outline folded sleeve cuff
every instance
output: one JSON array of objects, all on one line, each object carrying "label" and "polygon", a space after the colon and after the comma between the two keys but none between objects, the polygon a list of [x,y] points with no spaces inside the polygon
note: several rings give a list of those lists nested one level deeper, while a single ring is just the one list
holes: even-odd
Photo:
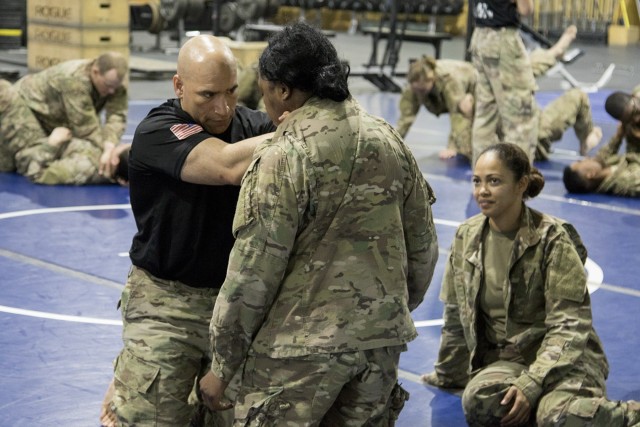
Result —
[{"label": "folded sleeve cuff", "polygon": [[526,374],[522,374],[520,377],[515,380],[513,384],[520,389],[527,398],[531,406],[535,406],[537,403],[542,393],[542,387],[535,382],[531,377]]}]

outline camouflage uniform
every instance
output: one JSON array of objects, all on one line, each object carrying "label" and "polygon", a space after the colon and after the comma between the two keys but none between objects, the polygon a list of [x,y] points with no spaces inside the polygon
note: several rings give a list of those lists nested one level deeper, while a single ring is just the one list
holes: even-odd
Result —
[{"label": "camouflage uniform", "polygon": [[[596,156],[602,159],[606,159],[613,155],[616,155],[619,151],[622,141],[626,139],[626,153],[640,153],[640,122],[630,122],[628,123],[619,123],[616,133],[612,137],[598,152]],[[632,95],[640,98],[640,85],[633,90]]]},{"label": "camouflage uniform", "polygon": [[[420,106],[424,105],[428,111],[438,116],[443,113],[449,113],[451,126],[447,147],[470,159],[472,155],[472,132],[473,120],[466,117],[458,111],[458,103],[467,94],[475,94],[477,72],[472,64],[463,61],[451,60],[436,60],[434,88],[425,99],[415,92],[407,85],[402,92],[400,102],[400,118],[397,125],[398,132],[404,137],[415,120]],[[587,95],[577,89],[572,89],[559,97],[539,112],[538,137],[535,160],[548,160],[551,143],[560,140],[566,128],[573,126],[581,142],[584,142],[593,128],[590,105]],[[558,61],[547,49],[535,49],[530,55],[534,76],[538,77],[548,71]],[[534,108],[539,109],[537,102]]]},{"label": "camouflage uniform", "polygon": [[113,181],[102,176],[98,173],[99,167],[99,160],[103,150],[85,140],[76,138],[72,138],[69,142],[58,148],[52,146],[48,144],[41,144],[26,148],[18,152],[15,157],[17,169],[25,176],[35,183],[49,185],[55,185],[64,184],[73,185],[102,184],[113,183]]},{"label": "camouflage uniform", "polygon": [[566,92],[565,92],[545,107],[539,114],[538,141],[535,158],[537,160],[548,160],[550,149],[552,143],[561,139],[564,131],[570,127],[573,127],[581,146],[585,145],[587,138],[594,127],[589,99],[586,93],[576,87]]},{"label": "camouflage uniform", "polygon": [[236,403],[236,421],[272,424],[275,417],[281,425],[317,425],[323,418],[330,425],[382,423],[397,378],[398,355],[417,334],[410,314],[420,303],[429,285],[438,255],[437,240],[430,205],[436,200],[411,153],[389,124],[364,112],[352,97],[340,103],[312,97],[300,108],[292,112],[278,128],[272,142],[261,144],[244,178],[233,227],[236,241],[230,257],[227,277],[218,297],[210,328],[215,351],[211,371],[225,381],[240,369],[243,373],[242,384]]},{"label": "camouflage uniform", "polygon": [[524,393],[532,407],[537,425],[597,426],[622,424],[626,405],[606,400],[605,382],[609,368],[601,343],[592,325],[591,308],[583,262],[586,258],[586,250],[574,228],[564,221],[525,207],[508,266],[509,280],[504,300],[507,315],[505,340],[492,347],[483,336],[484,323],[478,309],[484,270],[491,267],[483,265],[483,231],[488,225],[488,219],[480,214],[465,221],[457,230],[446,269],[440,296],[445,306],[441,343],[435,370],[440,386],[465,388],[462,399],[464,412],[469,424],[475,426],[494,426],[505,413],[500,401],[509,387],[514,384]]},{"label": "camouflage uniform", "polygon": [[634,197],[640,197],[640,153],[628,153],[624,155],[617,155],[611,156],[604,161],[606,166],[611,167],[611,174],[603,180],[596,190],[599,193],[609,193],[621,196]]},{"label": "camouflage uniform", "polygon": [[[217,288],[195,288],[175,280],[163,280],[152,275],[143,269],[132,266],[120,301],[123,323],[123,340],[128,343],[119,355],[114,364],[114,378],[116,387],[111,408],[117,413],[119,426],[172,426],[181,425],[182,420],[192,420],[195,401],[193,395],[191,405],[185,405],[186,395],[194,386],[194,379],[202,377],[208,370],[207,364],[203,362],[203,352],[209,345],[209,323],[218,292]],[[216,421],[210,421],[213,426],[230,425],[230,412],[216,414]],[[147,361],[147,357],[162,351],[163,357],[153,357]],[[172,318],[168,323],[165,318]]]},{"label": "camouflage uniform", "polygon": [[499,142],[498,129],[502,130],[502,141],[519,145],[533,162],[537,143],[538,120],[534,94],[536,87],[530,59],[517,29],[512,27],[506,27],[497,29],[486,27],[475,27],[470,43],[471,60],[478,71],[478,80],[475,93],[475,116],[473,126],[473,164],[481,151],[488,146]]},{"label": "camouflage uniform", "polygon": [[534,78],[537,78],[543,75],[551,68],[557,63],[557,59],[548,49],[536,48],[529,53],[529,56]]},{"label": "camouflage uniform", "polygon": [[[1,154],[0,171],[9,172],[17,170],[36,182],[52,184],[76,184],[93,183],[98,178],[97,169],[99,158],[106,141],[118,144],[126,126],[127,102],[127,90],[123,85],[112,95],[102,98],[92,85],[90,71],[93,59],[65,61],[35,74],[30,74],[20,79],[9,89],[6,82],[0,82],[0,101],[11,100],[8,108],[0,114],[1,144],[3,148]],[[70,149],[61,151],[62,156],[69,154],[69,160],[56,163],[57,170],[51,172],[48,177],[42,178],[48,162],[47,148],[31,148],[46,145],[49,134],[57,127],[65,127],[70,129],[74,138],[83,141],[75,141]],[[100,112],[105,110],[105,123],[101,123]],[[19,164],[13,159],[17,155],[21,157]],[[73,168],[68,172],[61,169],[68,166]],[[19,154],[24,149],[30,149],[27,154]],[[80,158],[83,165],[74,165]],[[54,177],[59,177],[63,182],[56,182]],[[36,155],[33,159],[28,158],[30,154]]]},{"label": "camouflage uniform", "polygon": [[18,169],[15,160],[15,156],[20,150],[34,146],[47,144],[47,140],[48,136],[42,128],[30,109],[28,108],[15,88],[11,83],[5,80],[0,80],[0,172],[13,172],[17,169],[20,174],[25,173],[24,166]]}]

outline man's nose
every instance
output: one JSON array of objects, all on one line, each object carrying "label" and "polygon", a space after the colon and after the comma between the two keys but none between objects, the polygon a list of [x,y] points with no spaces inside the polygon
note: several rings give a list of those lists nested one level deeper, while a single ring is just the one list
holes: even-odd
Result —
[{"label": "man's nose", "polygon": [[227,101],[225,97],[219,97],[218,99],[214,100],[214,105],[213,103],[214,111],[217,114],[227,114],[229,111],[229,106]]}]

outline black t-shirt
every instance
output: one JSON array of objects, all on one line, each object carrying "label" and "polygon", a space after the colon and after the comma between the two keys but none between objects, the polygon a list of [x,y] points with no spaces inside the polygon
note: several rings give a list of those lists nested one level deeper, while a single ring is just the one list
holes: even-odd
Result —
[{"label": "black t-shirt", "polygon": [[182,167],[190,151],[202,141],[213,136],[231,143],[272,131],[276,128],[266,114],[238,106],[231,124],[223,134],[211,135],[205,131],[182,109],[177,99],[172,99],[153,109],[136,129],[131,147],[129,163],[129,183],[131,204],[138,230],[133,239],[130,255],[133,264],[148,271],[156,277],[167,280],[177,280],[194,287],[209,288],[219,288],[225,279],[229,254],[233,246],[232,223],[239,192],[239,186],[215,186],[187,183],[180,179]]},{"label": "black t-shirt", "polygon": [[517,5],[510,0],[476,0],[473,10],[473,15],[475,19],[475,26],[480,27],[490,27],[494,28],[511,27],[517,27],[519,23],[519,15],[517,11]]}]

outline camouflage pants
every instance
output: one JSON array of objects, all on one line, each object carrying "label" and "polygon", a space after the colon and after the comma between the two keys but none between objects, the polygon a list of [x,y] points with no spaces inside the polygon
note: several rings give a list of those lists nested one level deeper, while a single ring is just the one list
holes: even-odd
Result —
[{"label": "camouflage pants", "polygon": [[557,60],[552,53],[551,53],[546,49],[537,48],[528,54],[529,56],[533,73],[535,78],[537,78],[544,74],[557,63]]},{"label": "camouflage pants", "polygon": [[[25,148],[40,144],[46,143],[47,136],[36,117],[23,101],[18,93],[10,82],[0,79],[0,114],[0,172],[12,172],[16,171],[16,164],[14,158],[17,152]],[[19,174],[24,171],[18,170]]]},{"label": "camouflage pants", "polygon": [[518,31],[514,28],[503,28],[497,29],[476,27],[469,45],[473,63],[478,71],[475,98],[475,115],[472,134],[473,153],[472,166],[483,149],[500,141],[497,131],[501,132],[503,142],[512,143],[521,147],[533,162],[537,140],[538,121],[534,93],[536,86],[530,60]]},{"label": "camouflage pants", "polygon": [[[189,400],[198,379],[207,372],[210,366],[210,352],[209,325],[218,291],[210,288],[202,289],[190,287],[175,281],[163,280],[154,277],[140,268],[132,267],[121,300],[124,347],[114,363],[115,391],[112,406],[120,426],[188,426],[191,420],[201,409],[195,402],[190,405]],[[210,420],[210,425],[217,426],[230,425],[232,414],[228,411]]]},{"label": "camouflage pants", "polygon": [[538,135],[539,142],[536,152],[536,160],[544,160],[548,159],[551,143],[558,141],[562,138],[563,134],[569,127],[573,127],[582,147],[584,145],[589,134],[594,129],[589,99],[586,93],[579,89],[575,88],[564,93],[546,106],[542,111],[540,115]]},{"label": "camouflage pants", "polygon": [[358,352],[319,354],[295,358],[275,359],[253,354],[247,358],[235,408],[235,426],[363,426],[392,426],[408,396],[397,383],[397,372],[400,353],[407,347],[399,346]]},{"label": "camouflage pants", "polygon": [[[591,372],[572,371],[558,383],[547,388],[538,402],[532,402],[532,413],[536,416],[530,420],[527,426],[556,426],[579,427],[624,426],[625,403],[607,400],[604,394],[604,377],[597,369],[581,366]],[[500,426],[500,420],[508,411],[510,407],[499,404],[502,399],[515,380],[527,367],[516,362],[498,361],[484,368],[469,381],[463,393],[462,399],[463,409],[469,426],[478,427]]]},{"label": "camouflage pants", "polygon": [[59,185],[63,184],[70,185],[105,184],[113,182],[99,174],[99,163],[102,150],[89,141],[84,139],[73,138],[57,150],[46,143],[23,149],[16,154],[15,161],[18,171],[35,183],[50,185]]}]

